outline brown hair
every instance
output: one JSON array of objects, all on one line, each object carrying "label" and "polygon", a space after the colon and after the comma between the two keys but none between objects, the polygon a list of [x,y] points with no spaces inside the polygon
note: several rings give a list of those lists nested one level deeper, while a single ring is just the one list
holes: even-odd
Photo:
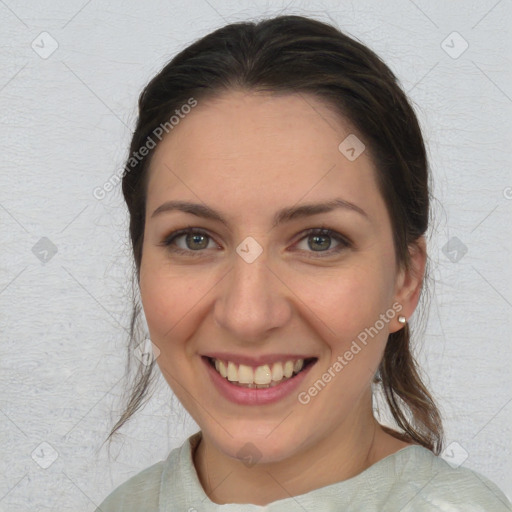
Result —
[{"label": "brown hair", "polygon": [[[372,50],[330,25],[302,16],[280,16],[255,23],[247,22],[230,24],[207,35],[177,54],[145,87],[139,97],[137,122],[130,146],[130,153],[122,181],[122,190],[130,215],[129,229],[135,265],[133,287],[138,287],[144,233],[147,177],[152,150],[144,157],[133,158],[152,136],[156,128],[168,122],[173,113],[193,97],[197,102],[233,89],[290,93],[307,93],[321,99],[348,121],[366,143],[376,168],[378,186],[387,206],[393,228],[397,265],[410,269],[409,249],[427,229],[429,220],[430,178],[424,141],[416,115],[394,74]],[[411,336],[409,326],[405,325],[401,330],[390,334],[375,381],[379,385],[389,409],[401,432],[385,429],[395,436],[424,446],[438,454],[442,451],[443,438],[441,417],[435,403],[422,381],[410,348]],[[147,366],[139,365],[122,414],[110,433],[108,439],[145,403],[148,389],[153,381],[155,360]],[[134,348],[141,342],[137,327],[141,308],[134,296],[128,353],[128,374]]]}]

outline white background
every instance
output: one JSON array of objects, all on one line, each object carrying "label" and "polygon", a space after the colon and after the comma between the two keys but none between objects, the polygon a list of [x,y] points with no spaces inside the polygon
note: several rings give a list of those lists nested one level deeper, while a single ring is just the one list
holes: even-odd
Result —
[{"label": "white background", "polygon": [[[116,486],[146,467],[166,457],[170,449],[181,444],[197,427],[172,397],[163,377],[150,403],[123,429],[109,456],[102,443],[114,421],[122,390],[129,311],[129,280],[131,265],[127,231],[127,216],[119,185],[102,200],[93,197],[93,190],[122,169],[135,119],[137,97],[142,87],[168,59],[193,40],[226,23],[280,13],[304,14],[332,22],[376,51],[395,72],[414,103],[425,134],[435,180],[436,216],[429,248],[435,287],[427,330],[418,352],[445,419],[448,444],[455,441],[464,465],[486,475],[512,497],[512,463],[511,232],[512,38],[512,5],[509,0],[461,1],[255,1],[188,0],[184,1],[0,1],[1,34],[0,105],[1,132],[0,243],[0,383],[2,392],[0,403],[0,511],[92,511]],[[32,248],[46,236],[58,252],[43,263]],[[468,250],[458,261],[441,249],[455,236]],[[53,39],[58,49],[47,57]],[[450,56],[441,45],[452,47]]]}]

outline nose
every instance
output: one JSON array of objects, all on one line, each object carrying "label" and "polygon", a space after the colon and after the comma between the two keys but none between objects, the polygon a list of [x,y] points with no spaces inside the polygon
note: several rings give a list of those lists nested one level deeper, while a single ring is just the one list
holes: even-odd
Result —
[{"label": "nose", "polygon": [[280,327],[284,326],[290,319],[292,312],[292,307],[289,299],[290,292],[274,268],[271,268],[264,253],[250,264],[236,254],[232,270],[220,284],[214,308],[214,315],[216,323],[230,333],[230,337],[241,342],[255,343],[263,340]]}]

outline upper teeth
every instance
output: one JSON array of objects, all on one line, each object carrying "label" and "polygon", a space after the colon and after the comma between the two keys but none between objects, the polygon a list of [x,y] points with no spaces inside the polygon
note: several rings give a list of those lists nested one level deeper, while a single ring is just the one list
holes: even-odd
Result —
[{"label": "upper teeth", "polygon": [[251,384],[264,385],[279,381],[283,379],[283,377],[288,378],[302,369],[304,364],[304,359],[293,360],[289,360],[283,363],[279,362],[271,364],[265,364],[255,368],[241,364],[239,365],[230,361],[225,362],[214,358],[215,368],[222,376],[232,382],[238,382],[241,384]]}]

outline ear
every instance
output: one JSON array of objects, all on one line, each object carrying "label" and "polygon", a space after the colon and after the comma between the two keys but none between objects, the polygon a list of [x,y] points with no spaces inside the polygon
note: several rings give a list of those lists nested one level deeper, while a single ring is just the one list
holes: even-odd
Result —
[{"label": "ear", "polygon": [[409,269],[402,268],[397,276],[395,290],[394,301],[399,303],[402,307],[395,318],[389,332],[395,332],[404,326],[397,319],[399,315],[403,315],[407,320],[411,317],[417,306],[422,288],[427,258],[426,241],[424,236],[420,236],[416,241],[409,245],[410,265]]}]

